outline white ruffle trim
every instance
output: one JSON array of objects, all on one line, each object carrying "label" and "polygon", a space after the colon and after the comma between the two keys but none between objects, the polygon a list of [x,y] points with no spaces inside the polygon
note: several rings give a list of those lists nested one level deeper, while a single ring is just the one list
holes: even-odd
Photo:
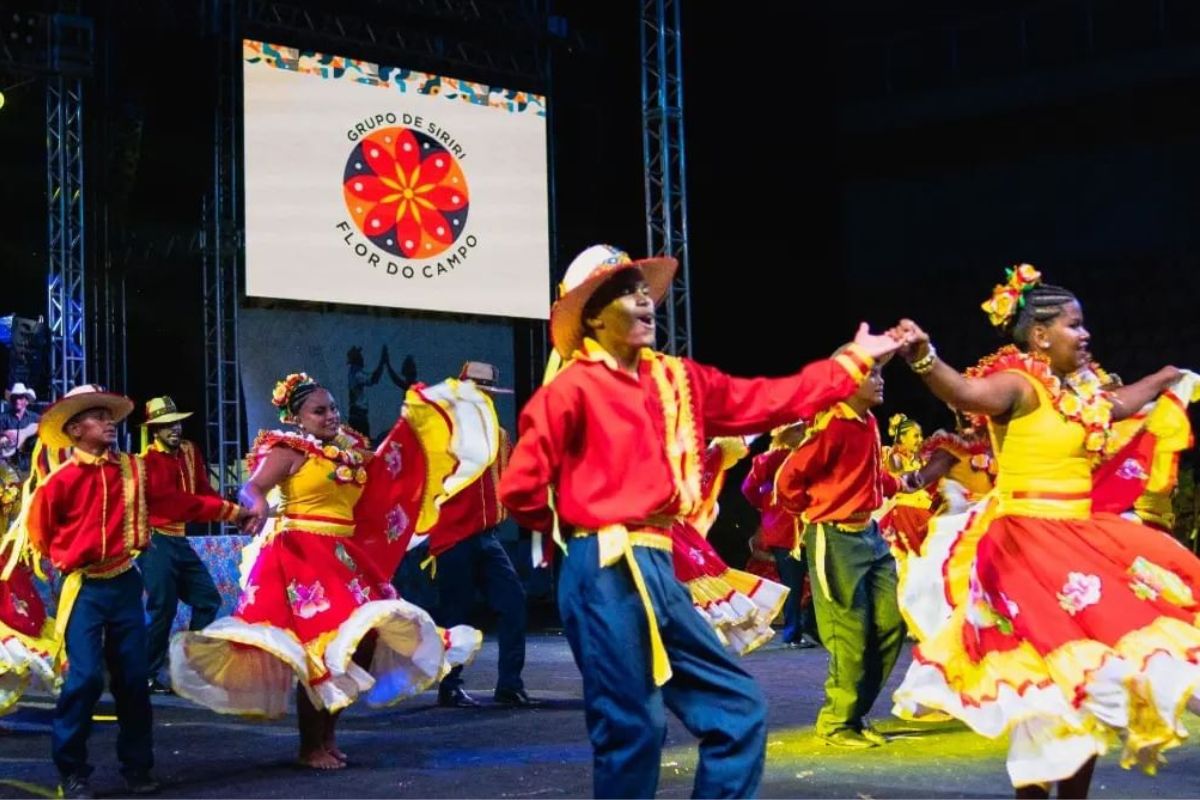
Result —
[{"label": "white ruffle trim", "polygon": [[[481,638],[474,630],[461,625],[456,646],[447,651],[446,642],[425,610],[399,599],[368,602],[357,608],[339,628],[324,650],[324,665],[329,673],[311,684],[307,652],[292,632],[264,624],[250,624],[236,617],[221,618],[199,632],[181,632],[172,639],[170,669],[174,690],[182,696],[221,713],[274,718],[286,714],[293,686],[299,678],[315,706],[331,711],[341,710],[362,695],[371,706],[389,705],[425,690],[458,660],[467,661],[478,649]],[[372,629],[379,635],[369,670],[362,669],[351,659],[360,642]]]},{"label": "white ruffle trim", "polygon": [[893,697],[895,715],[910,719],[955,717],[983,736],[994,738],[1011,733],[1007,768],[1014,787],[1056,781],[1072,777],[1092,756],[1103,755],[1119,735],[1125,738],[1122,764],[1154,767],[1161,750],[1175,745],[1161,732],[1148,738],[1129,731],[1131,695],[1151,704],[1158,718],[1178,738],[1188,736],[1180,718],[1185,706],[1200,712],[1200,666],[1161,651],[1149,657],[1140,673],[1128,660],[1113,656],[1089,676],[1084,700],[1077,709],[1057,685],[1029,686],[1020,692],[1008,684],[1000,683],[995,699],[979,704],[963,703],[961,695],[946,683],[942,671],[935,666],[914,661]]},{"label": "white ruffle trim", "polygon": [[4,713],[27,691],[31,683],[51,693],[57,693],[60,683],[60,678],[54,668],[54,659],[47,653],[31,648],[19,636],[5,636],[0,641],[0,713]]}]

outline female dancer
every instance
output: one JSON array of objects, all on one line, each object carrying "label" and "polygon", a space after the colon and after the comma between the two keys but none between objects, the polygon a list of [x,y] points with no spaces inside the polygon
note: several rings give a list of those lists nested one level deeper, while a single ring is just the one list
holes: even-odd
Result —
[{"label": "female dancer", "polygon": [[986,524],[975,554],[968,597],[936,635],[916,648],[912,665],[896,695],[897,712],[912,717],[939,711],[958,717],[984,736],[1012,735],[1007,769],[1020,797],[1048,797],[1050,782],[1060,781],[1059,797],[1086,796],[1096,756],[1121,737],[1124,741],[1123,766],[1138,764],[1152,772],[1163,750],[1178,744],[1186,734],[1179,718],[1200,685],[1200,630],[1193,624],[1200,609],[1200,561],[1165,535],[1112,515],[1091,512],[1092,468],[1115,449],[1111,422],[1133,413],[1178,379],[1180,371],[1170,366],[1136,383],[1105,393],[1089,365],[1089,339],[1078,299],[1064,289],[1043,284],[1034,268],[1021,264],[985,305],[994,324],[1006,326],[1018,347],[1006,347],[964,376],[940,360],[925,331],[907,319],[892,332],[906,341],[902,352],[936,396],[964,411],[985,417],[998,450],[997,507]]},{"label": "female dancer", "polygon": [[[262,520],[269,514],[266,495],[277,486],[282,497],[273,534],[261,546],[233,616],[217,620],[202,631],[177,634],[172,644],[171,671],[175,692],[222,713],[272,717],[284,714],[292,685],[299,681],[296,697],[300,736],[300,763],[318,769],[344,768],[347,759],[335,743],[335,726],[340,711],[362,694],[373,705],[386,705],[423,690],[449,669],[448,661],[462,662],[479,646],[479,633],[468,628],[454,629],[446,641],[425,610],[397,598],[390,581],[392,571],[413,528],[425,473],[411,447],[402,455],[387,439],[374,459],[364,439],[343,425],[331,393],[303,372],[279,382],[272,397],[283,421],[295,425],[300,432],[262,432],[247,461],[252,476],[240,492],[244,503]],[[398,485],[397,495],[417,501],[395,506],[385,535],[364,531],[355,507],[369,485],[376,491]]]},{"label": "female dancer", "polygon": [[953,607],[962,601],[968,584],[968,572],[974,554],[975,542],[965,538],[972,531],[982,532],[979,527],[967,525],[973,518],[973,507],[987,496],[994,487],[996,466],[986,428],[976,427],[960,412],[954,411],[956,422],[955,432],[938,431],[926,440],[921,448],[919,469],[901,475],[904,486],[918,489],[936,488],[938,498],[919,552],[910,553],[901,563],[899,579],[900,608],[910,631],[919,642],[928,638],[950,618]]},{"label": "female dancer", "polygon": [[[897,555],[902,567],[907,555],[921,552],[931,514],[932,498],[925,490],[898,493],[892,498],[889,510],[879,520],[881,532]],[[917,422],[903,414],[895,414],[888,421],[888,432],[893,444],[884,450],[884,466],[893,475],[897,477],[920,468],[922,464],[923,431]]]}]

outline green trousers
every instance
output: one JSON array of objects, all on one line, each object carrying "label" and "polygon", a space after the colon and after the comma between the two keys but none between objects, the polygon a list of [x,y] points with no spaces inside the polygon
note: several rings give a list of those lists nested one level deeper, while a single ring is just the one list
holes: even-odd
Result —
[{"label": "green trousers", "polygon": [[828,735],[842,729],[860,730],[865,716],[878,697],[894,666],[905,640],[905,626],[898,607],[896,563],[874,522],[864,531],[854,531],[827,524],[809,524],[804,532],[814,610],[821,639],[830,656],[828,675],[825,684],[826,697],[815,724],[818,735]]}]

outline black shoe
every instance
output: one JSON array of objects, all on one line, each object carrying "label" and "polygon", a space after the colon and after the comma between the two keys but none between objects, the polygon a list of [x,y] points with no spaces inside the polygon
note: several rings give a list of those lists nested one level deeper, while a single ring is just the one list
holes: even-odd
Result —
[{"label": "black shoe", "polygon": [[869,741],[879,746],[885,745],[888,741],[887,737],[874,726],[871,722],[864,720],[860,729],[861,736]]},{"label": "black shoe", "polygon": [[846,749],[871,749],[879,746],[858,731],[847,728],[843,728],[826,735],[822,735],[818,737],[828,745]]},{"label": "black shoe", "polygon": [[467,693],[463,688],[459,687],[451,690],[439,690],[438,699],[438,705],[443,707],[466,708],[479,708],[481,704]]},{"label": "black shoe", "polygon": [[160,783],[147,771],[131,773],[125,776],[126,786],[129,792],[136,795],[145,795],[157,793],[160,788]]},{"label": "black shoe", "polygon": [[534,707],[540,705],[540,701],[532,698],[528,695],[524,689],[497,688],[494,693],[493,698],[496,703],[505,706],[525,708]]},{"label": "black shoe", "polygon": [[155,678],[151,678],[148,682],[149,690],[151,694],[160,695],[169,695],[174,694],[173,689],[169,686],[161,682]]},{"label": "black shoe", "polygon": [[61,795],[64,798],[92,798],[96,795],[94,795],[87,777],[74,775],[70,776],[64,776],[60,785]]}]

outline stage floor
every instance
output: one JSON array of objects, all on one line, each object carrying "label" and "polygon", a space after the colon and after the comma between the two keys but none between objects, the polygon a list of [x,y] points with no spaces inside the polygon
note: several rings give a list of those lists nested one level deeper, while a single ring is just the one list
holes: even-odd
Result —
[{"label": "stage floor", "polygon": [[[337,773],[316,773],[293,766],[297,745],[294,716],[271,722],[254,722],[215,715],[176,698],[155,698],[157,769],[165,797],[323,798],[382,797],[584,797],[591,793],[590,751],[584,728],[579,677],[562,636],[531,636],[525,678],[531,694],[548,701],[543,708],[520,711],[491,706],[478,710],[438,709],[433,691],[379,712],[356,705],[343,716],[338,743],[351,756],[351,766]],[[770,703],[770,732],[763,797],[881,798],[886,797],[1012,797],[1004,769],[1005,744],[980,738],[955,725],[913,726],[888,717],[886,695],[875,709],[880,729],[896,735],[888,746],[863,752],[844,752],[827,747],[812,735],[812,723],[821,700],[826,657],[823,650],[796,651],[769,645],[744,661],[761,683]],[[50,699],[31,697],[13,714],[0,718],[0,797],[47,797],[58,779],[49,760]],[[1103,759],[1096,772],[1092,797],[1200,797],[1200,749],[1193,744],[1171,752],[1170,763],[1156,779],[1120,769],[1113,754]],[[659,796],[688,797],[695,763],[694,741],[672,716]],[[89,747],[97,768],[92,785],[100,796],[119,796],[122,785],[115,763],[115,723],[97,721]],[[491,639],[465,674],[467,687],[480,699],[489,702],[497,655]],[[894,687],[909,662],[906,653],[890,683]],[[1200,719],[1188,718],[1189,728],[1200,731]],[[97,713],[112,714],[107,698]]]}]

